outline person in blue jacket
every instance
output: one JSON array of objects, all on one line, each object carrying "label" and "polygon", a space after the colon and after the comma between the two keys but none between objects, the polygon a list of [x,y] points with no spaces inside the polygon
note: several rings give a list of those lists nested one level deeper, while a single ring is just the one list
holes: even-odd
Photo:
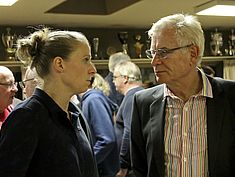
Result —
[{"label": "person in blue jacket", "polygon": [[95,155],[97,162],[99,174],[100,177],[115,177],[117,172],[119,168],[119,157],[117,145],[117,141],[114,128],[114,121],[113,117],[118,107],[115,103],[108,98],[109,88],[108,83],[104,80],[102,76],[97,73],[94,75],[94,79],[90,89],[82,95],[82,101],[81,103],[83,112],[91,129],[92,139],[94,143],[93,147]]}]

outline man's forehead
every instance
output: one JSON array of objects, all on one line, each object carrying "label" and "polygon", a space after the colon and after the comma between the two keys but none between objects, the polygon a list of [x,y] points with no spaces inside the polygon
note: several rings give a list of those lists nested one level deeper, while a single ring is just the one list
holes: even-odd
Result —
[{"label": "man's forehead", "polygon": [[12,73],[11,72],[9,73],[1,73],[0,71],[0,82],[14,81],[14,77]]},{"label": "man's forehead", "polygon": [[4,66],[0,66],[0,73],[11,73],[11,70],[8,68]]},{"label": "man's forehead", "polygon": [[13,74],[11,70],[4,66],[0,66],[0,80],[1,78],[12,77],[13,75]]},{"label": "man's forehead", "polygon": [[113,73],[115,76],[115,74],[119,74],[120,73],[116,68]]}]

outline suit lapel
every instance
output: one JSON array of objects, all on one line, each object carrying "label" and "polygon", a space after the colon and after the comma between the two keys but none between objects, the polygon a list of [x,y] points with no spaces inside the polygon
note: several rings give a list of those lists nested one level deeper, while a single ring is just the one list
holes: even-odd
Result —
[{"label": "suit lapel", "polygon": [[213,80],[210,79],[212,86],[213,94],[213,98],[207,98],[206,105],[207,103],[207,124],[208,130],[207,128],[208,138],[208,159],[209,171],[214,171],[216,161],[216,157],[217,153],[221,153],[222,152],[218,152],[218,145],[220,138],[219,139],[219,134],[221,129],[222,123],[222,118],[224,114],[224,106],[222,105],[226,105],[225,103],[225,99],[224,99],[222,94],[222,90],[218,83],[213,79]]},{"label": "suit lapel", "polygon": [[[164,176],[164,126],[165,106],[165,102],[166,102],[163,98],[163,94],[154,94],[153,96],[155,100],[150,106],[150,110],[151,128],[151,136],[153,144],[153,154],[155,159],[156,159],[158,170],[160,172],[161,176]],[[155,93],[162,93],[164,92],[158,91]]]}]

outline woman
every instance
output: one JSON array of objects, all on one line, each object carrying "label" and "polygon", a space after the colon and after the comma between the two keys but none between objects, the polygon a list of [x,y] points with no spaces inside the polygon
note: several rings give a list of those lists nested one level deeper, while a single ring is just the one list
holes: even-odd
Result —
[{"label": "woman", "polygon": [[46,28],[35,32],[26,38],[18,40],[17,53],[17,57],[24,62],[31,62],[31,68],[36,68],[37,73],[44,81],[44,85],[40,88],[36,88],[32,96],[15,108],[15,110],[10,114],[1,131],[0,144],[0,176],[9,177],[15,176],[16,177],[98,177],[97,169],[91,145],[89,141],[89,131],[76,106],[70,103],[70,99],[72,95],[86,91],[90,82],[92,76],[96,71],[91,61],[91,53],[88,41],[84,35],[78,32],[66,31],[51,31]]},{"label": "woman", "polygon": [[82,96],[82,109],[84,114],[91,129],[92,139],[94,143],[93,147],[98,166],[99,176],[102,177],[116,177],[116,174],[119,168],[119,156],[116,137],[115,133],[113,116],[115,111],[117,111],[117,105],[108,98],[109,90],[110,90],[109,85],[103,78],[102,76],[96,73],[94,76],[94,79],[90,89]]}]

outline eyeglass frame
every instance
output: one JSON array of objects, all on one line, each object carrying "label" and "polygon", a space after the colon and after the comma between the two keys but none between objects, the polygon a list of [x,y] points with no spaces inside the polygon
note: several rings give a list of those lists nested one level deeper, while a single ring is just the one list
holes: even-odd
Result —
[{"label": "eyeglass frame", "polygon": [[13,89],[15,86],[17,89],[18,82],[14,82],[12,83],[0,83],[0,85],[5,86],[11,89]]},{"label": "eyeglass frame", "polygon": [[19,87],[20,85],[21,89],[24,89],[25,87],[25,82],[30,81],[36,79],[34,78],[29,78],[31,79],[27,79],[19,82]]},{"label": "eyeglass frame", "polygon": [[135,79],[135,77],[130,77],[126,75],[122,75],[116,76],[113,75],[113,80],[114,80],[120,77],[126,77],[131,79]]},{"label": "eyeglass frame", "polygon": [[180,49],[186,48],[191,46],[194,44],[190,44],[183,46],[169,49],[167,48],[162,48],[155,50],[153,50],[149,49],[145,51],[147,58],[152,59],[156,57],[154,56],[158,55],[159,58],[164,59],[166,58],[168,54]]},{"label": "eyeglass frame", "polygon": [[125,77],[125,75],[114,76],[113,74],[113,80],[114,80],[120,77]]}]

